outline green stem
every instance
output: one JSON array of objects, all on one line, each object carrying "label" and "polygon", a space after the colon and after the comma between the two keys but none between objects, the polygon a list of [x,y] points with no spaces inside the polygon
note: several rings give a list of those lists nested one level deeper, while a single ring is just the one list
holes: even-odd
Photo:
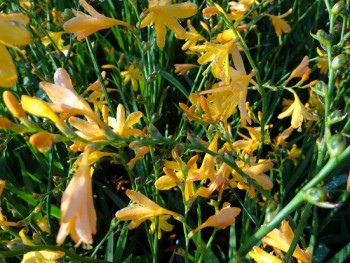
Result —
[{"label": "green stem", "polygon": [[305,208],[304,212],[303,212],[297,228],[295,232],[295,235],[293,240],[289,248],[287,254],[286,252],[286,257],[288,257],[292,256],[299,241],[305,227],[307,223],[307,219],[308,219],[311,213],[312,209],[312,204],[310,203],[308,203]]},{"label": "green stem", "polygon": [[238,250],[237,254],[243,257],[249,252],[254,245],[261,241],[264,236],[275,228],[278,227],[282,220],[286,218],[302,204],[304,200],[304,192],[312,187],[313,187],[326,178],[334,169],[339,167],[350,161],[350,145],[338,156],[330,159],[314,178],[303,187],[297,194],[270,222],[261,228]]},{"label": "green stem", "polygon": [[114,109],[108,94],[108,92],[102,76],[96,59],[93,52],[91,42],[87,36],[86,40],[87,46],[93,65],[95,71],[102,88],[103,93],[107,103],[110,114],[114,117],[116,116],[116,113]]}]

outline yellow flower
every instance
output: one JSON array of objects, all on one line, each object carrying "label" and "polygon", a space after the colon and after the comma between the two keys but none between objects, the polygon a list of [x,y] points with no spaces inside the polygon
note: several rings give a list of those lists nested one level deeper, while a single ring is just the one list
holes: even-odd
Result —
[{"label": "yellow flower", "polygon": [[[166,221],[172,216],[168,215],[161,215],[159,216],[158,229],[158,239],[161,239],[162,235],[162,230],[166,232],[170,232],[173,230],[173,226]],[[150,226],[150,232],[152,235],[155,231],[155,217],[154,217],[149,220],[152,222]]]},{"label": "yellow flower", "polygon": [[286,139],[290,136],[293,130],[294,130],[292,126],[290,126],[290,127],[286,129],[280,133],[279,134],[275,139],[275,143],[274,146],[277,147],[281,146],[283,149],[287,144]]},{"label": "yellow flower", "polygon": [[4,217],[3,216],[1,209],[1,198],[3,191],[5,187],[6,182],[5,181],[0,179],[0,225],[1,227],[8,226],[18,226],[18,223],[16,222],[12,222],[6,221]]},{"label": "yellow flower", "polygon": [[140,23],[139,27],[142,28],[154,22],[154,27],[156,31],[156,43],[159,48],[163,48],[165,44],[166,30],[166,26],[175,33],[177,37],[180,37],[186,33],[186,30],[182,27],[178,21],[179,18],[187,18],[192,16],[197,12],[197,7],[195,4],[188,2],[185,3],[171,4],[169,0],[162,0],[158,1],[150,1],[149,7],[146,11],[146,16]]},{"label": "yellow flower", "polygon": [[66,254],[62,251],[55,251],[41,250],[39,251],[35,251],[29,252],[24,254],[21,263],[58,263],[62,262],[62,257],[66,256],[64,255]]},{"label": "yellow flower", "polygon": [[116,25],[121,25],[130,28],[131,26],[130,24],[120,20],[106,17],[98,12],[90,5],[84,0],[78,0],[81,5],[90,15],[77,11],[73,10],[75,17],[69,20],[62,25],[65,31],[70,33],[74,33],[79,41],[96,32],[100,30],[109,28]]},{"label": "yellow flower", "polygon": [[257,246],[254,246],[252,251],[249,252],[249,256],[257,263],[282,263],[282,260],[273,255],[266,252],[264,250]]},{"label": "yellow flower", "polygon": [[[263,244],[267,245],[285,252],[287,252],[294,238],[294,234],[290,226],[289,225],[288,221],[284,220],[281,225],[280,229],[275,229],[268,233],[262,240]],[[301,263],[311,263],[312,257],[311,252],[308,248],[304,251],[297,245],[292,255],[294,257]]]},{"label": "yellow flower", "polygon": [[25,29],[25,25],[29,24],[29,19],[26,15],[18,13],[10,14],[6,14],[0,13],[0,87],[9,88],[13,86],[17,81],[17,73],[16,68],[11,56],[6,47],[6,46],[11,47],[17,45],[26,45],[31,42],[31,36],[29,32]]},{"label": "yellow flower", "polygon": [[281,15],[277,16],[269,14],[264,14],[270,18],[273,25],[275,29],[275,32],[277,36],[281,36],[282,34],[282,32],[287,33],[291,32],[291,28],[290,26],[283,18],[289,15],[292,11],[292,9],[289,9],[287,12]]},{"label": "yellow flower", "polygon": [[312,115],[308,112],[307,111],[302,103],[299,98],[297,94],[294,90],[290,89],[287,89],[292,92],[294,96],[294,102],[283,112],[278,115],[278,119],[282,119],[288,116],[292,115],[291,124],[291,125],[294,129],[298,129],[298,131],[301,131],[301,126],[304,119],[311,120],[316,120],[317,116]]},{"label": "yellow flower", "polygon": [[147,220],[151,220],[153,217],[157,216],[166,215],[170,215],[176,217],[181,217],[181,215],[174,212],[161,207],[145,196],[142,193],[133,191],[128,189],[125,194],[135,203],[130,206],[122,209],[115,213],[115,217],[119,220],[123,221],[132,220],[132,221],[129,225],[129,229],[133,229],[139,226],[143,222]]},{"label": "yellow flower", "polygon": [[188,237],[190,238],[196,233],[202,229],[206,227],[216,227],[220,229],[225,229],[226,227],[231,225],[235,223],[235,217],[237,217],[241,210],[240,208],[234,207],[230,207],[230,203],[226,202],[223,205],[222,209],[218,211],[215,215],[211,216],[202,224],[196,228],[189,232]]},{"label": "yellow flower", "polygon": [[30,136],[29,143],[37,148],[40,152],[45,153],[51,150],[51,149],[55,135],[47,132],[39,132]]},{"label": "yellow flower", "polygon": [[190,51],[202,52],[206,52],[202,56],[198,58],[197,62],[202,65],[210,62],[212,72],[213,76],[221,80],[226,84],[229,83],[230,77],[229,72],[230,66],[229,59],[229,55],[231,51],[233,45],[235,45],[233,41],[231,41],[224,44],[218,44],[207,42],[203,45],[190,47]]},{"label": "yellow flower", "polygon": [[7,118],[5,117],[0,117],[0,129],[8,129],[12,131],[17,133],[21,133],[25,131],[25,126],[24,126],[17,124],[14,123]]},{"label": "yellow flower", "polygon": [[57,123],[61,121],[60,119],[50,107],[48,103],[39,99],[34,97],[30,97],[26,95],[22,95],[21,98],[21,103],[24,110],[28,113],[34,115],[38,117],[47,118],[51,120],[52,122]]},{"label": "yellow flower", "polygon": [[186,202],[195,197],[195,193],[193,185],[193,182],[189,181],[184,182],[186,178],[190,176],[197,171],[197,167],[196,162],[199,156],[195,155],[187,163],[187,164],[180,159],[176,161],[165,161],[163,170],[165,175],[160,177],[155,183],[155,187],[160,190],[168,190],[176,186],[182,186],[184,191],[185,198]]},{"label": "yellow flower", "polygon": [[141,118],[142,117],[142,113],[138,111],[136,112],[131,113],[130,115],[126,117],[125,109],[123,105],[119,104],[117,108],[117,118],[108,117],[108,125],[113,128],[113,131],[118,135],[125,138],[129,138],[131,136],[140,136],[142,135],[142,131],[138,129],[134,128],[129,128],[138,122]]},{"label": "yellow flower", "polygon": [[45,36],[41,38],[41,41],[43,45],[48,46],[51,44],[53,44],[56,49],[61,52],[66,56],[68,54],[69,46],[71,45],[64,45],[64,40],[62,39],[62,35],[68,33],[63,31],[59,32],[52,32],[48,31],[48,36]]},{"label": "yellow flower", "polygon": [[186,50],[190,48],[192,46],[196,45],[197,41],[205,40],[205,38],[197,32],[197,31],[193,26],[191,23],[190,19],[187,20],[187,25],[190,30],[190,31],[185,33],[184,35],[178,36],[176,37],[180,39],[185,39],[187,40],[185,44],[182,46],[182,50]]},{"label": "yellow flower", "polygon": [[129,148],[135,151],[136,153],[135,157],[133,158],[127,163],[128,167],[130,170],[133,169],[133,168],[137,161],[141,159],[145,154],[149,153],[150,150],[148,146],[137,146],[139,145],[135,142],[131,142],[129,145]]},{"label": "yellow flower", "polygon": [[292,160],[295,166],[297,165],[299,160],[304,158],[305,157],[302,153],[302,151],[298,148],[296,144],[293,144],[291,150],[287,150],[288,155],[287,159],[288,159]]},{"label": "yellow flower", "polygon": [[285,86],[291,79],[296,78],[301,78],[301,80],[294,86],[299,86],[305,81],[308,79],[310,74],[311,74],[311,70],[308,66],[309,60],[308,56],[304,56],[303,60],[301,62],[296,69],[294,69],[290,76],[284,83]]},{"label": "yellow flower", "polygon": [[327,53],[324,51],[318,48],[317,47],[317,52],[319,56],[316,60],[317,64],[317,66],[320,70],[320,74],[327,74],[329,65],[328,64],[328,60]]},{"label": "yellow flower", "polygon": [[78,118],[73,116],[68,119],[68,120],[71,126],[72,126],[76,129],[78,129],[74,132],[80,137],[88,141],[93,142],[106,140],[106,136],[105,131],[100,128],[96,123],[87,121],[80,118]]},{"label": "yellow flower", "polygon": [[81,243],[88,246],[93,243],[92,235],[96,233],[96,214],[93,201],[92,190],[92,181],[91,176],[93,169],[88,165],[89,155],[91,151],[91,147],[86,147],[79,159],[80,164],[77,170],[63,194],[61,202],[61,217],[60,228],[56,238],[57,245],[62,245],[67,236],[70,235],[73,240],[78,247]]},{"label": "yellow flower", "polygon": [[193,68],[198,67],[199,66],[192,64],[174,64],[175,68],[175,73],[179,74],[177,75],[182,75],[186,74],[189,70]]},{"label": "yellow flower", "polygon": [[143,77],[142,77],[140,69],[134,66],[135,65],[130,65],[127,71],[123,71],[119,74],[124,77],[124,79],[122,83],[122,85],[126,85],[130,80],[134,91],[137,91],[138,89],[138,81],[143,81]]},{"label": "yellow flower", "polygon": [[[268,190],[272,189],[273,184],[270,178],[264,173],[269,171],[273,166],[273,162],[269,159],[260,159],[258,163],[255,163],[255,158],[252,157],[249,164],[242,161],[237,161],[237,164],[240,169],[251,178],[255,180],[263,189]],[[253,199],[255,196],[255,191],[254,187],[249,184],[242,176],[235,171],[232,172],[233,178],[229,182],[231,187],[236,188],[247,191],[249,196]]]}]

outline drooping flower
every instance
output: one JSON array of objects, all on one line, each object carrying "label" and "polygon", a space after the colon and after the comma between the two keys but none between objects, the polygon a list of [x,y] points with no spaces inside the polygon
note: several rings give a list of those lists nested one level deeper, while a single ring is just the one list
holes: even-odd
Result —
[{"label": "drooping flower", "polygon": [[287,89],[294,94],[294,102],[292,102],[286,110],[278,115],[278,119],[282,119],[288,116],[292,116],[291,122],[291,126],[295,129],[301,130],[301,126],[304,119],[309,120],[316,120],[318,116],[314,116],[309,113],[304,106],[300,100],[297,94],[294,90],[290,89]]},{"label": "drooping flower", "polygon": [[139,25],[140,28],[142,28],[152,23],[153,23],[156,31],[156,42],[158,47],[162,48],[165,46],[166,28],[167,27],[175,33],[177,37],[183,36],[187,31],[182,27],[178,21],[179,18],[187,18],[193,16],[197,10],[197,6],[194,4],[189,2],[183,3],[171,4],[171,1],[167,0],[151,0],[149,4],[149,8],[145,11],[147,15],[144,18]]},{"label": "drooping flower", "polygon": [[[275,228],[275,229],[268,233],[262,240],[263,244],[267,245],[284,252],[287,252],[294,238],[294,234],[293,231],[289,225],[288,221],[284,220],[281,225],[280,229]],[[294,257],[301,263],[311,263],[312,261],[312,257],[310,249],[303,250],[297,245],[292,255]]]},{"label": "drooping flower", "polygon": [[181,215],[174,212],[166,209],[162,207],[155,203],[140,192],[135,192],[128,189],[125,194],[135,203],[130,206],[122,209],[116,212],[115,217],[119,220],[125,221],[132,220],[132,221],[129,225],[129,229],[133,229],[139,226],[143,222],[147,220],[151,220],[153,217],[158,216],[165,215],[169,215],[173,216],[177,218],[181,217]]},{"label": "drooping flower", "polygon": [[188,237],[190,238],[195,234],[202,229],[206,227],[216,227],[220,229],[224,229],[229,226],[233,224],[235,224],[235,219],[239,214],[241,210],[240,208],[234,207],[230,207],[230,203],[226,202],[222,205],[222,209],[218,211],[215,215],[210,216],[205,222],[196,228],[189,232]]},{"label": "drooping flower", "polygon": [[129,128],[138,122],[141,118],[143,114],[139,111],[131,113],[130,115],[126,117],[125,107],[121,104],[119,104],[117,108],[116,118],[110,117],[108,117],[108,124],[113,130],[116,134],[120,136],[125,138],[129,138],[131,136],[140,136],[142,135],[142,131],[138,129],[134,128]]},{"label": "drooping flower", "polygon": [[25,26],[29,23],[29,18],[24,14],[17,13],[11,14],[6,14],[0,13],[0,87],[9,88],[13,86],[17,81],[17,73],[16,68],[11,56],[6,47],[10,47],[18,45],[26,45],[31,42],[31,37],[30,32],[26,30]]},{"label": "drooping flower", "polygon": [[100,30],[109,28],[113,26],[119,25],[128,27],[132,27],[129,23],[116,19],[107,17],[99,13],[90,5],[84,0],[79,0],[80,5],[89,13],[89,15],[82,12],[73,10],[75,17],[74,17],[63,24],[63,27],[65,31],[70,33],[74,33],[79,41],[96,32]]},{"label": "drooping flower", "polygon": [[123,71],[119,74],[124,77],[124,79],[122,83],[122,85],[126,85],[127,83],[131,81],[131,84],[134,91],[137,91],[138,89],[138,81],[143,81],[143,78],[140,69],[131,64],[126,71]]},{"label": "drooping flower", "polygon": [[291,79],[296,78],[301,78],[301,80],[294,86],[299,86],[305,81],[308,79],[310,74],[311,74],[311,70],[308,66],[309,61],[309,57],[307,56],[306,55],[296,69],[295,68],[289,77],[284,83],[285,86]]},{"label": "drooping flower", "polygon": [[292,11],[292,9],[289,9],[287,12],[281,15],[277,16],[269,14],[265,14],[265,16],[268,16],[271,20],[273,27],[274,25],[276,35],[279,36],[283,35],[282,34],[282,32],[287,33],[291,32],[291,30],[292,30],[290,26],[283,18],[289,15]]},{"label": "drooping flower", "polygon": [[91,147],[86,147],[84,152],[81,155],[79,160],[80,162],[77,170],[63,194],[61,202],[61,215],[60,228],[56,238],[57,245],[62,245],[67,236],[70,235],[73,240],[76,244],[77,247],[82,243],[87,246],[93,243],[92,235],[96,233],[96,214],[93,202],[92,189],[92,180],[91,176],[93,169],[88,165],[89,155],[92,151]]}]

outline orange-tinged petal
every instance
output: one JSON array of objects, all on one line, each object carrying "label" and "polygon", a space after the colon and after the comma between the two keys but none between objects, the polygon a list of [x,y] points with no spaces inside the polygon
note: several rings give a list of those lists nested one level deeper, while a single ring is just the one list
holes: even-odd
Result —
[{"label": "orange-tinged petal", "polygon": [[149,11],[158,10],[161,12],[169,14],[174,17],[179,18],[185,18],[190,17],[196,14],[197,10],[197,6],[193,3],[187,2],[186,3],[182,3],[174,4],[163,6],[156,6],[149,9]]},{"label": "orange-tinged petal", "polygon": [[12,58],[7,49],[4,45],[0,43],[0,87],[9,88],[16,84],[17,80],[17,72],[13,61]]},{"label": "orange-tinged petal", "polygon": [[230,225],[234,224],[235,222],[235,217],[240,213],[241,209],[239,208],[234,207],[230,207],[230,204],[226,202],[226,203],[223,204],[223,208],[214,215],[209,217],[205,222],[196,228],[192,230],[189,234],[189,237],[191,237],[197,232],[203,228],[208,227],[218,227],[219,229],[223,229]]},{"label": "orange-tinged petal", "polygon": [[27,116],[22,107],[19,103],[16,97],[9,91],[5,91],[3,94],[3,99],[6,106],[11,113],[14,117],[19,119],[28,117]]}]

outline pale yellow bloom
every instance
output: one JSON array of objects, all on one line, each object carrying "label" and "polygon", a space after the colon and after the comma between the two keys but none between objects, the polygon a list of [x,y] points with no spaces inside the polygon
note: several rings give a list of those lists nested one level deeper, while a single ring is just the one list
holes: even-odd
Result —
[{"label": "pale yellow bloom", "polygon": [[69,234],[78,247],[82,243],[88,246],[93,243],[92,235],[96,233],[96,214],[93,201],[92,190],[92,181],[91,176],[93,169],[88,165],[89,155],[92,149],[86,146],[85,150],[80,157],[80,162],[77,170],[63,194],[61,202],[61,217],[60,228],[55,241],[60,245],[64,242],[65,239]]},{"label": "pale yellow bloom", "polygon": [[132,220],[132,221],[129,225],[129,229],[133,229],[139,226],[143,221],[150,220],[156,216],[166,215],[170,215],[176,217],[180,217],[182,216],[172,211],[166,209],[162,207],[155,203],[140,192],[135,192],[128,189],[125,194],[135,203],[130,206],[122,209],[115,213],[115,217],[119,220],[125,221]]},{"label": "pale yellow bloom", "polygon": [[17,45],[26,45],[31,42],[31,37],[30,33],[26,30],[25,26],[29,23],[29,18],[24,14],[17,13],[11,14],[6,14],[0,13],[0,87],[9,88],[13,86],[17,81],[17,73],[16,68],[11,56],[6,47],[6,46],[11,47]]},{"label": "pale yellow bloom", "polygon": [[54,75],[54,84],[46,82],[40,82],[40,85],[44,90],[52,102],[50,105],[51,109],[56,112],[61,113],[61,117],[65,119],[73,115],[85,115],[89,121],[92,121],[99,125],[100,128],[105,128],[105,124],[99,119],[91,108],[87,101],[80,96],[75,90],[73,86],[69,75],[67,71],[62,68],[58,68]]},{"label": "pale yellow bloom", "polygon": [[127,83],[131,81],[132,87],[134,91],[137,91],[138,89],[138,81],[143,81],[143,77],[142,77],[140,69],[134,66],[135,65],[131,65],[127,68],[129,69],[125,71],[123,71],[119,74],[124,77],[124,79],[122,83],[122,85],[126,85]]},{"label": "pale yellow bloom", "polygon": [[84,9],[90,14],[88,15],[82,12],[73,10],[75,17],[69,20],[62,25],[65,31],[70,33],[74,33],[79,41],[96,32],[100,30],[109,28],[116,25],[120,25],[128,27],[131,27],[131,25],[123,21],[116,19],[106,17],[98,12],[90,5],[84,0],[79,0],[79,2]]},{"label": "pale yellow bloom", "polygon": [[292,116],[291,122],[291,126],[295,129],[301,130],[301,126],[304,119],[309,120],[316,120],[318,116],[314,116],[307,112],[307,111],[302,103],[299,98],[297,94],[294,90],[290,89],[287,89],[292,92],[294,96],[294,102],[283,112],[278,115],[278,119],[282,119],[288,116]]},{"label": "pale yellow bloom", "polygon": [[190,238],[196,233],[200,230],[206,227],[216,227],[220,229],[225,229],[226,227],[231,225],[235,223],[235,219],[239,214],[241,210],[240,208],[234,207],[230,207],[230,203],[226,202],[223,205],[222,209],[218,211],[215,215],[211,216],[202,224],[196,228],[189,232],[188,237]]},{"label": "pale yellow bloom", "polygon": [[282,32],[287,33],[291,32],[291,28],[290,26],[283,18],[289,15],[292,11],[292,8],[285,13],[281,15],[277,16],[269,14],[264,14],[270,18],[273,25],[275,29],[275,32],[277,36],[281,36],[282,34]]},{"label": "pale yellow bloom", "polygon": [[126,117],[125,107],[121,104],[119,104],[117,108],[117,116],[116,118],[108,117],[108,125],[113,128],[113,131],[118,135],[125,138],[129,138],[131,136],[140,136],[142,135],[142,131],[138,129],[134,128],[129,128],[138,122],[141,118],[143,114],[139,111],[131,113],[130,115]]},{"label": "pale yellow bloom", "polygon": [[186,30],[182,27],[178,21],[179,18],[187,18],[193,16],[197,10],[197,6],[194,4],[189,2],[183,3],[171,4],[171,2],[167,0],[161,0],[157,1],[150,1],[149,8],[145,11],[147,15],[145,17],[141,22],[139,26],[141,28],[153,23],[156,31],[156,42],[158,47],[163,48],[165,44],[166,30],[166,26],[175,33],[177,37],[180,37],[186,33]]}]

